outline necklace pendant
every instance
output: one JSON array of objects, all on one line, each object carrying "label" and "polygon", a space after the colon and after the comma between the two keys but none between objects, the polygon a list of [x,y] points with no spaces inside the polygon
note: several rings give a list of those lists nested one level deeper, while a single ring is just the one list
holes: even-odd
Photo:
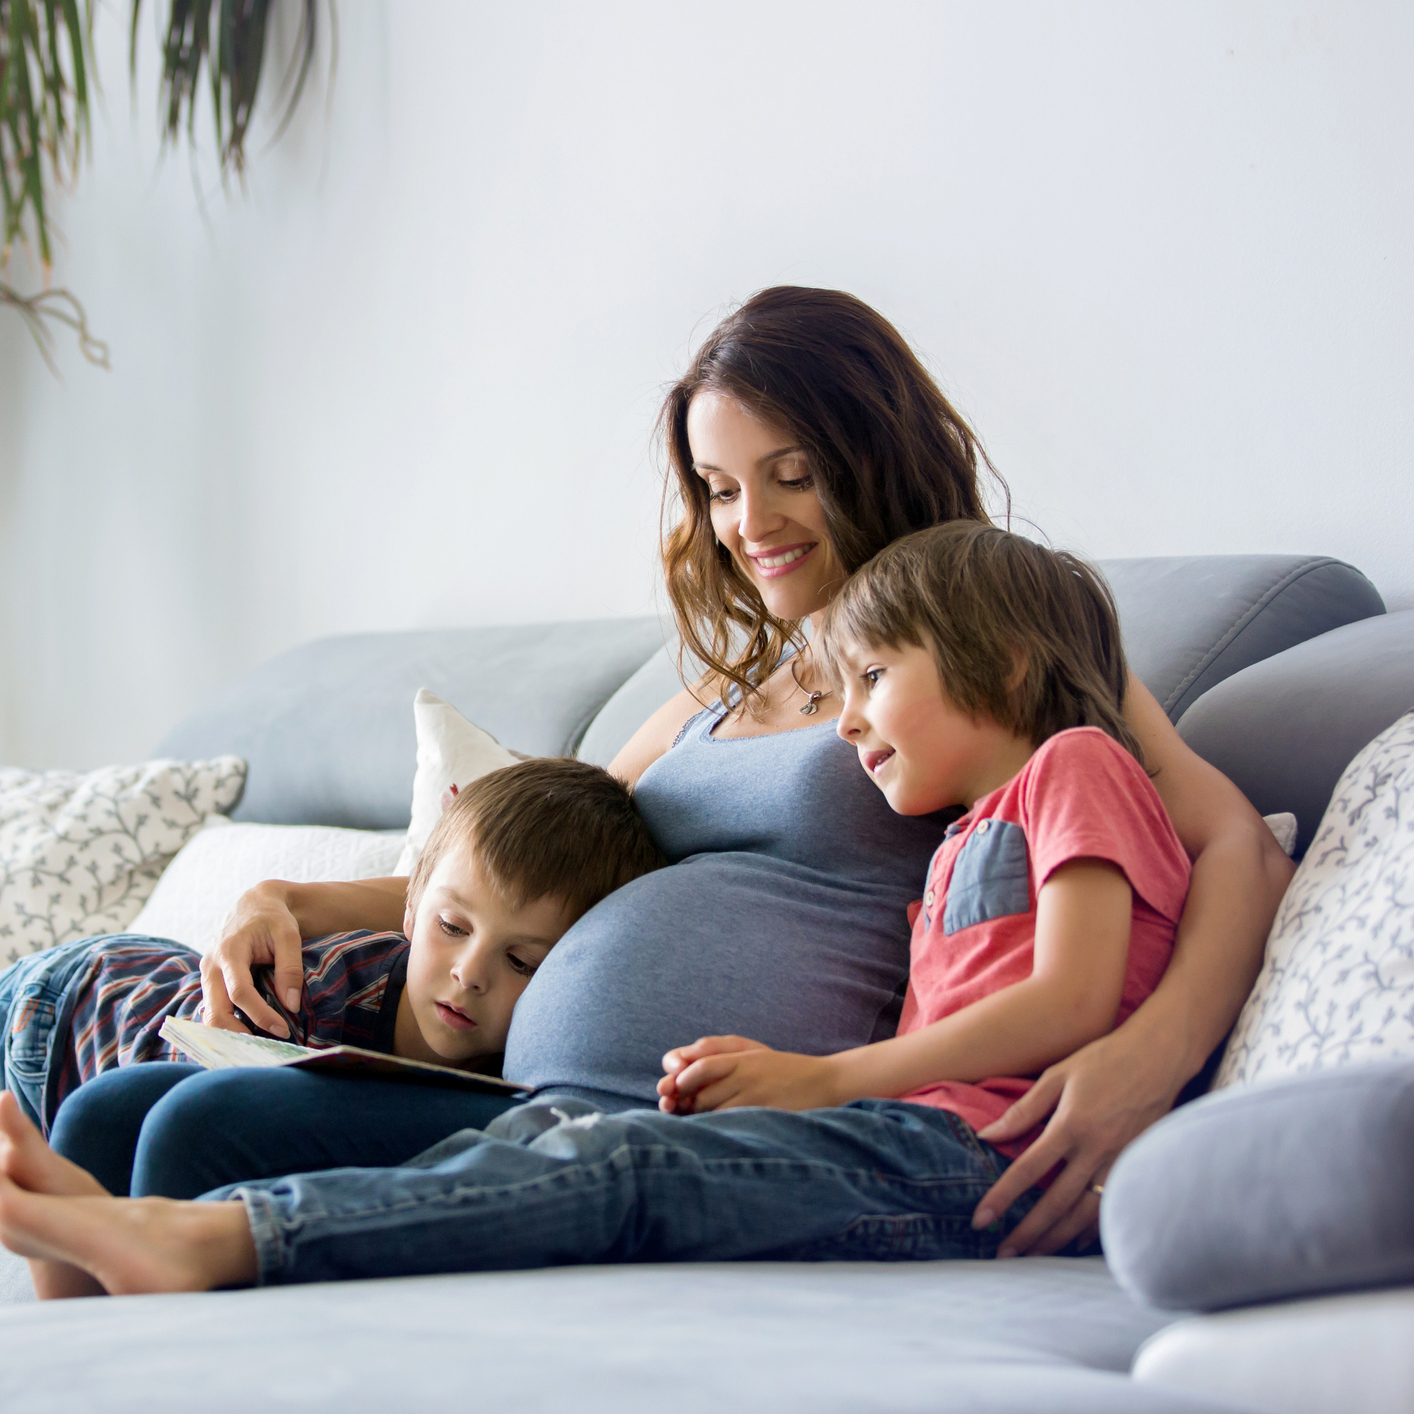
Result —
[{"label": "necklace pendant", "polygon": [[818,711],[818,698],[823,694],[811,694],[808,702],[799,709],[800,715],[815,715]]}]

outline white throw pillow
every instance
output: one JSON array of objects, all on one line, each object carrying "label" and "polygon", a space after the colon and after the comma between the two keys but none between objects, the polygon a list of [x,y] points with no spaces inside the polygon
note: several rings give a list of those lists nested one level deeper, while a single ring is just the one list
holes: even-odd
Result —
[{"label": "white throw pillow", "polygon": [[1414,1056],[1414,715],[1411,711],[1361,750],[1341,777],[1315,837],[1282,902],[1268,940],[1263,968],[1236,1025],[1213,1088],[1275,1078],[1349,1063]]},{"label": "white throw pillow", "polygon": [[218,828],[204,828],[185,846],[164,873],[147,904],[129,926],[129,931],[179,941],[204,953],[220,940],[225,919],[241,893],[268,878],[302,883],[364,879],[391,876],[405,838],[402,832],[378,832],[329,827],[233,823],[222,820]]},{"label": "white throw pillow", "polygon": [[240,797],[247,763],[231,755],[200,762],[156,761],[83,773],[0,768],[0,964],[69,940],[124,930],[143,906],[168,862],[211,816],[231,809]]},{"label": "white throw pillow", "polygon": [[1293,813],[1284,812],[1263,817],[1265,822],[1274,835],[1283,851],[1289,856],[1294,856],[1299,828],[1297,817]]},{"label": "white throw pillow", "polygon": [[481,776],[524,758],[502,747],[491,735],[467,720],[455,708],[425,688],[416,693],[414,708],[417,742],[417,762],[410,821],[406,842],[394,872],[405,875],[410,874],[444,808],[444,798],[452,786],[462,787]]}]

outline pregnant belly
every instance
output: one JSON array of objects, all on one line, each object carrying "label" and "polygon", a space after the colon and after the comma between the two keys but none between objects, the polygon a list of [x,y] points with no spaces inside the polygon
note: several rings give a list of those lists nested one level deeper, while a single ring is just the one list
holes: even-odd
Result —
[{"label": "pregnant belly", "polygon": [[696,856],[633,882],[592,909],[560,940],[516,1008],[506,1051],[504,1075],[520,1083],[584,1094],[612,1107],[655,1102],[663,1052],[707,1034],[736,1033],[788,1050],[820,1055],[892,1035],[908,963],[907,890],[835,879],[795,864],[754,854],[719,853]]}]

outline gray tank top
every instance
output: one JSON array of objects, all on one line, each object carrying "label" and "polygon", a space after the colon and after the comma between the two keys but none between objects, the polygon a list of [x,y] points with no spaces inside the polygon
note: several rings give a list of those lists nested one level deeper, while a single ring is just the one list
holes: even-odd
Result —
[{"label": "gray tank top", "polygon": [[896,1027],[910,954],[906,906],[920,895],[929,860],[956,811],[914,819],[895,815],[859,766],[856,750],[837,737],[834,721],[755,738],[718,738],[711,733],[723,714],[720,704],[692,718],[674,747],[644,772],[635,794],[649,829],[672,864],[617,891],[581,917],[553,950],[518,1003],[508,1039],[504,1072],[508,1079],[559,1093],[574,1093],[611,1108],[654,1103],[663,1052],[707,1034],[737,1033],[792,1052],[822,1054],[889,1037]]}]

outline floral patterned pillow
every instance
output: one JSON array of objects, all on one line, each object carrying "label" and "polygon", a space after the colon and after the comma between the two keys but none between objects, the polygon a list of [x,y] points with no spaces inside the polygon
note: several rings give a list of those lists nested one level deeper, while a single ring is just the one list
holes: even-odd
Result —
[{"label": "floral patterned pillow", "polygon": [[156,761],[128,767],[108,767],[85,774],[0,768],[0,966],[70,939],[123,930],[138,914],[168,862],[211,815],[231,810],[241,795],[247,763],[234,756],[198,762]]},{"label": "floral patterned pillow", "polygon": [[1317,833],[1282,902],[1268,940],[1263,968],[1236,1025],[1213,1088],[1276,1078],[1350,1063],[1414,1057],[1414,715],[1411,711],[1360,751],[1340,779]]}]

